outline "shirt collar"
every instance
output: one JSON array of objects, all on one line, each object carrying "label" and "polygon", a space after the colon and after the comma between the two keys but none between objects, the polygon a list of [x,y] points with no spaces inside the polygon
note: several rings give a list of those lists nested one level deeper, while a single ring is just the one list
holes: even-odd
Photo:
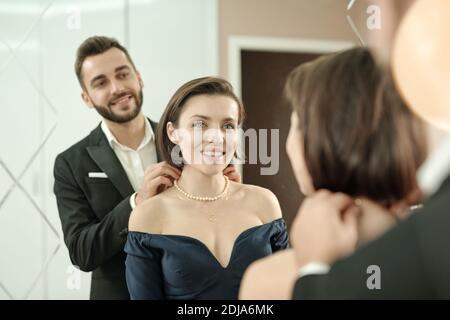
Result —
[{"label": "shirt collar", "polygon": [[[118,146],[123,149],[127,149],[131,150],[130,148],[119,143],[115,136],[112,133],[106,124],[105,121],[102,120],[101,124],[101,128],[107,139],[111,147],[114,148],[115,145]],[[148,120],[149,119],[145,119],[145,126],[144,131],[145,129],[144,137],[136,151],[138,151],[149,143],[154,140],[154,133],[152,128]]]}]

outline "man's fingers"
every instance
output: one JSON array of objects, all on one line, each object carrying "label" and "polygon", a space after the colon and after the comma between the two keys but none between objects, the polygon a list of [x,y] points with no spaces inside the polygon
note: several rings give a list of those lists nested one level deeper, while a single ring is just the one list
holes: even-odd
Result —
[{"label": "man's fingers", "polygon": [[178,168],[174,166],[172,166],[168,164],[165,161],[163,166],[169,167],[170,168],[174,170],[177,174],[181,176],[182,171]]},{"label": "man's fingers", "polygon": [[145,174],[148,181],[156,178],[159,176],[169,176],[173,178],[171,179],[179,179],[180,175],[179,170],[171,166],[166,164],[167,165],[162,165],[150,168],[151,169]]},{"label": "man's fingers", "polygon": [[329,199],[326,201],[330,201],[336,209],[337,210],[341,212],[345,211],[349,207],[354,204],[354,199],[347,195],[342,193],[333,193],[335,194],[330,194]]},{"label": "man's fingers", "polygon": [[224,169],[223,174],[226,175],[227,175],[234,171],[234,168],[230,168],[228,167]]},{"label": "man's fingers", "polygon": [[224,169],[224,173],[226,171],[234,171],[235,170],[235,166],[231,164],[230,164]]},{"label": "man's fingers", "polygon": [[321,189],[314,193],[314,194],[311,198],[319,199],[323,199],[328,197],[333,194],[328,190],[324,189]]},{"label": "man's fingers", "polygon": [[241,178],[239,174],[228,174],[227,176],[229,179],[230,180],[234,182],[240,183],[241,182]]},{"label": "man's fingers", "polygon": [[223,172],[223,174],[228,176],[232,174],[235,174],[237,172],[234,166],[230,166],[226,168],[225,168]]},{"label": "man's fingers", "polygon": [[153,180],[155,184],[160,185],[172,186],[173,185],[172,181],[168,178],[164,176],[159,176]]},{"label": "man's fingers", "polygon": [[350,249],[352,250],[347,253],[350,254],[355,248],[356,244],[358,240],[358,224],[359,218],[361,211],[360,207],[353,205],[343,213],[342,219],[343,231],[346,235],[348,241],[353,244]]},{"label": "man's fingers", "polygon": [[344,213],[343,211],[342,219],[343,223],[347,227],[351,229],[356,229],[358,224],[358,218],[361,213],[361,208],[355,205],[351,205]]},{"label": "man's fingers", "polygon": [[228,177],[231,181],[239,183],[241,183],[241,177],[234,165],[229,165],[228,167],[224,169],[223,174]]},{"label": "man's fingers", "polygon": [[160,165],[161,167],[169,169],[173,171],[179,175],[181,175],[181,170],[174,166],[172,166],[165,162],[164,162],[160,163]]},{"label": "man's fingers", "polygon": [[181,170],[174,166],[169,165],[166,161],[163,161],[158,163],[149,165],[146,169],[146,173],[149,172],[153,171],[157,170],[156,171],[162,167],[169,168],[171,169],[180,175],[181,175]]},{"label": "man's fingers", "polygon": [[176,180],[180,178],[181,174],[181,172],[173,167],[169,165],[165,165],[161,167],[159,171],[160,175],[164,175],[169,176]]},{"label": "man's fingers", "polygon": [[157,193],[158,189],[162,186],[169,187],[173,185],[172,181],[168,178],[163,176],[159,176],[150,181],[149,189],[153,192],[150,193]]}]

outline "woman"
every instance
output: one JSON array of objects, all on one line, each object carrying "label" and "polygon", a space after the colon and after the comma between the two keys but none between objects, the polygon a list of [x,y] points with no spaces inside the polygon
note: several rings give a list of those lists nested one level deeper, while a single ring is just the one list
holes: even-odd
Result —
[{"label": "woman", "polygon": [[[355,203],[360,211],[358,222],[358,247],[374,239],[385,232],[408,214],[410,206],[420,198],[415,173],[426,157],[425,133],[422,124],[406,107],[397,93],[389,75],[377,65],[368,49],[356,48],[341,53],[325,56],[296,68],[289,75],[285,89],[286,95],[292,107],[291,125],[286,147],[296,178],[302,192],[308,197],[321,189],[345,193],[357,199]],[[239,298],[246,299],[290,299],[292,286],[297,275],[294,253],[290,249],[281,253],[254,263],[245,274]]]},{"label": "woman", "polygon": [[157,142],[160,153],[168,163],[182,169],[181,177],[171,187],[160,194],[147,200],[133,211],[130,217],[128,238],[125,248],[126,254],[126,277],[131,299],[237,299],[242,275],[251,262],[287,247],[288,238],[285,225],[277,199],[268,189],[232,182],[223,175],[223,171],[231,161],[236,151],[238,135],[237,129],[242,123],[244,116],[243,106],[233,92],[230,84],[223,79],[207,77],[193,80],[180,87],[171,99],[159,123]]}]

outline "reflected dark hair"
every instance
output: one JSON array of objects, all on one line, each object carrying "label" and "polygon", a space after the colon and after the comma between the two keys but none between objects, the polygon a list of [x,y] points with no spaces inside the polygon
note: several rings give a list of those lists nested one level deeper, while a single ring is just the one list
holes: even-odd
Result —
[{"label": "reflected dark hair", "polygon": [[172,150],[176,145],[169,139],[166,129],[168,121],[176,125],[178,121],[184,105],[189,98],[200,95],[216,95],[229,97],[237,103],[239,111],[238,125],[241,125],[245,117],[245,111],[242,102],[234,93],[232,85],[227,81],[221,78],[211,77],[202,77],[190,81],[182,85],[174,94],[171,98],[158,124],[156,136],[156,144],[158,149],[158,153],[164,161],[174,166],[181,167],[182,165],[174,163],[171,156]]},{"label": "reflected dark hair", "polygon": [[82,66],[86,58],[92,56],[96,55],[101,54],[112,48],[116,48],[122,51],[126,56],[135,71],[136,69],[134,64],[126,48],[121,45],[116,39],[104,36],[93,36],[88,38],[81,44],[77,50],[76,56],[75,67],[75,72],[77,76],[79,82],[82,88],[85,89],[83,82],[82,71]]},{"label": "reflected dark hair", "polygon": [[427,147],[423,123],[407,107],[396,90],[392,77],[388,72],[377,65],[369,51],[363,48],[356,48],[339,53],[323,56],[311,62],[300,65],[289,74],[285,87],[285,95],[298,116],[306,165],[316,190],[323,188],[336,192],[343,192],[352,196],[365,196],[384,205],[390,205],[405,198],[417,188],[416,171],[426,158]]}]

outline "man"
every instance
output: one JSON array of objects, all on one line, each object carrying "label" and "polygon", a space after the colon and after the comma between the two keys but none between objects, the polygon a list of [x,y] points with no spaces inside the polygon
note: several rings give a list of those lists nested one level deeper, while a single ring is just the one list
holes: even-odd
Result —
[{"label": "man", "polygon": [[[295,250],[299,276],[295,284],[293,296],[296,299],[450,299],[450,253],[448,249],[450,242],[450,176],[448,176],[437,191],[425,203],[423,209],[419,211],[377,240],[360,249],[350,256],[344,257],[352,252],[356,242],[356,210],[347,210],[352,207],[353,200],[345,195],[322,191],[305,201],[292,227],[291,240]],[[399,88],[412,108],[422,117],[434,123],[450,128],[450,113],[448,107],[448,85],[450,78],[448,56],[450,48],[448,42],[441,40],[449,37],[450,5],[447,0],[420,0],[413,4],[403,21],[395,43],[393,69]],[[440,158],[446,153],[439,153]]]},{"label": "man", "polygon": [[[382,237],[362,248],[349,257],[339,260],[340,256],[351,251],[356,242],[355,221],[352,213],[346,217],[345,209],[352,204],[352,199],[342,194],[333,194],[323,191],[316,194],[313,198],[306,200],[294,224],[291,238],[297,254],[297,263],[299,267],[299,278],[295,283],[293,299],[450,299],[450,278],[448,272],[450,268],[450,256],[448,252],[450,225],[450,215],[448,209],[450,205],[450,176],[442,185],[439,191],[428,201],[423,210],[417,212],[409,219],[387,233]],[[321,225],[313,234],[304,230],[313,225]],[[344,219],[340,218],[343,211]]]},{"label": "man", "polygon": [[[126,239],[129,216],[134,207],[172,185],[173,180],[178,179],[181,171],[159,160],[155,144],[155,132],[157,124],[144,116],[141,110],[143,102],[143,81],[128,52],[116,39],[100,36],[87,38],[78,48],[75,66],[75,71],[82,89],[81,97],[89,108],[93,108],[102,116],[102,122],[85,138],[57,156],[54,167],[55,184],[54,188],[65,241],[73,264],[85,272],[93,271],[90,295],[90,299],[129,299],[125,278],[125,255],[123,250]],[[239,181],[239,177],[232,166],[223,172],[232,180]]]}]

